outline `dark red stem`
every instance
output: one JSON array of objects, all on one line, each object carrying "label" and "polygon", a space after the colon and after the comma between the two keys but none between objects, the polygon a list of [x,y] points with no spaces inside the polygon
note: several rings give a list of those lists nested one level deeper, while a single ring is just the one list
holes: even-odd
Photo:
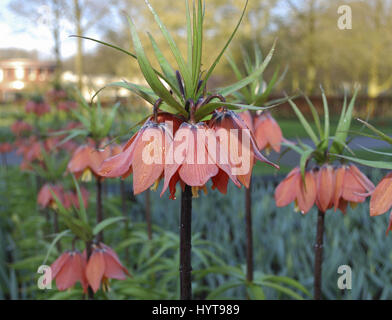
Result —
[{"label": "dark red stem", "polygon": [[323,247],[324,225],[325,214],[319,210],[318,213],[317,225],[317,229],[315,249],[315,253],[314,274],[314,300],[321,300],[321,296],[322,290],[321,292],[322,282],[322,265]]},{"label": "dark red stem", "polygon": [[249,187],[245,192],[245,208],[246,214],[245,218],[246,226],[246,235],[247,241],[246,254],[247,268],[247,272],[246,276],[248,282],[252,282],[253,280],[253,242],[252,219],[252,209],[251,211],[252,204],[251,191],[252,185],[250,181]]},{"label": "dark red stem", "polygon": [[191,233],[192,211],[192,190],[190,186],[186,185],[184,191],[182,191],[181,202],[180,225],[180,296],[181,300],[192,300],[191,275],[192,268],[191,265]]},{"label": "dark red stem", "polygon": [[[102,182],[100,178],[98,177],[96,180],[96,207],[97,205],[96,220],[97,224],[103,221],[103,217],[102,198]],[[102,231],[97,235],[97,239],[99,242],[103,242],[103,231]]]},{"label": "dark red stem", "polygon": [[[86,244],[86,255],[87,255],[86,259],[87,263],[92,253],[92,241],[87,241]],[[88,288],[87,292],[88,298],[88,300],[93,300],[94,298],[94,293],[91,287],[89,285]]]}]

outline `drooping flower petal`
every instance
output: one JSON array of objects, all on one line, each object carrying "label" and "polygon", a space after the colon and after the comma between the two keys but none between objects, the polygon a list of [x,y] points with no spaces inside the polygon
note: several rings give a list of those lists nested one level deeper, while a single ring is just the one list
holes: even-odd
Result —
[{"label": "drooping flower petal", "polygon": [[297,193],[299,189],[299,185],[301,181],[301,174],[299,168],[294,168],[287,176],[284,180],[280,182],[280,183],[275,190],[275,194],[274,195],[276,204],[278,207],[282,207],[286,206],[295,200],[297,196]]},{"label": "drooping flower petal", "polygon": [[[164,167],[164,152],[162,152],[165,148],[165,133],[163,128],[157,125],[156,126],[152,126],[146,129],[142,138],[137,141],[134,151],[134,156],[132,165],[133,175],[133,187],[135,195],[144,191],[150,187],[160,178],[163,173]],[[146,138],[150,138],[151,136],[152,140]]]},{"label": "drooping flower petal", "polygon": [[85,258],[78,252],[74,251],[72,252],[66,252],[58,259],[53,263],[51,267],[52,273],[52,278],[56,279],[56,285],[59,291],[65,290],[74,286],[78,280],[82,285],[84,292],[88,291],[87,290],[87,284],[85,276]]},{"label": "drooping flower petal", "polygon": [[392,211],[391,211],[389,219],[389,223],[386,231],[386,235],[388,235],[389,231],[392,230]]},{"label": "drooping flower petal", "polygon": [[305,174],[305,183],[301,180],[300,186],[297,195],[297,201],[298,207],[303,214],[307,213],[312,207],[314,204],[316,200],[317,192],[315,175],[313,171],[307,171]]},{"label": "drooping flower petal", "polygon": [[254,133],[253,117],[249,110],[244,110],[246,111],[241,112],[238,114],[244,122],[249,130]]},{"label": "drooping flower petal", "polygon": [[62,254],[61,253],[60,257],[55,260],[51,266],[52,277],[53,279],[56,278],[57,275],[66,262],[70,259],[70,255],[69,252],[66,252]]},{"label": "drooping flower petal", "polygon": [[122,280],[126,279],[126,275],[123,269],[121,264],[120,264],[109,254],[105,252],[104,251],[105,267],[104,276],[107,278],[111,278],[115,279]]},{"label": "drooping flower petal", "polygon": [[376,216],[382,214],[389,210],[392,206],[392,172],[384,177],[377,186],[372,193],[370,201],[370,216]]},{"label": "drooping flower petal", "polygon": [[280,127],[276,121],[269,113],[264,112],[260,115],[256,117],[255,124],[255,138],[258,146],[260,150],[267,148],[272,148],[276,152],[280,152],[281,145],[283,138],[282,132]]},{"label": "drooping flower petal", "polygon": [[214,162],[209,152],[206,143],[207,132],[208,128],[202,123],[196,124],[182,123],[168,149],[168,154],[173,156],[170,161],[166,160],[164,172],[164,184],[161,195],[162,195],[167,188],[173,176],[178,172],[181,181],[190,186],[201,187],[205,185],[207,181],[218,173],[218,168],[215,160]]},{"label": "drooping flower petal", "polygon": [[[216,135],[223,138],[220,141],[220,148],[224,148],[223,153],[226,153],[228,162],[233,171],[238,173],[234,174],[243,185],[248,188],[254,163],[254,158],[271,165],[277,167],[277,166],[265,158],[259,151],[252,132],[248,128],[243,120],[231,110],[225,110],[221,112],[216,112],[210,122],[210,127],[216,131]],[[217,154],[221,154],[220,150]]]},{"label": "drooping flower petal", "polygon": [[333,200],[334,205],[334,209],[335,213],[340,204],[342,195],[343,194],[343,190],[345,178],[346,166],[341,166],[335,170],[335,182]]},{"label": "drooping flower petal", "polygon": [[344,180],[342,196],[345,200],[353,203],[364,202],[366,197],[364,194],[368,192],[367,188],[365,188],[367,182],[361,180],[363,178],[358,176],[356,171],[351,168],[356,167],[352,165],[347,168],[345,173]]},{"label": "drooping flower petal", "polygon": [[226,194],[227,192],[227,187],[229,179],[229,177],[224,171],[220,169],[217,175],[213,177],[212,178],[212,189],[218,189],[222,194]]},{"label": "drooping flower petal", "polygon": [[319,171],[317,175],[317,201],[319,208],[322,212],[326,212],[333,204],[334,187],[334,177],[333,168],[329,165],[324,165]]},{"label": "drooping flower petal", "polygon": [[86,270],[86,277],[89,284],[94,292],[95,292],[99,289],[101,282],[103,276],[105,271],[105,262],[102,250],[98,249],[95,249],[92,253],[87,263]]}]

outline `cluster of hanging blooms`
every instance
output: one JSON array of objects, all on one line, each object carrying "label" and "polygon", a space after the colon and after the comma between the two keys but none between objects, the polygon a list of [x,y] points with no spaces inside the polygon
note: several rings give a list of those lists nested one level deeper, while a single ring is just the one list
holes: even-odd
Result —
[{"label": "cluster of hanging blooms", "polygon": [[43,158],[42,150],[43,146],[42,142],[35,136],[30,136],[29,138],[19,141],[17,150],[16,151],[17,155],[20,155],[24,158],[20,166],[21,170],[27,170],[31,169],[31,164],[34,162],[42,162]]},{"label": "cluster of hanging blooms", "polygon": [[65,135],[60,135],[59,136],[58,131],[52,130],[48,130],[49,137],[47,137],[43,142],[45,151],[56,152],[57,152],[61,150],[64,150],[70,153],[71,153],[77,148],[77,144],[74,141],[70,140],[63,142],[62,141],[65,137]]},{"label": "cluster of hanging blooms", "polygon": [[57,108],[58,110],[68,112],[72,110],[77,109],[77,102],[70,100],[64,100],[66,101],[61,101],[57,104]]},{"label": "cluster of hanging blooms", "polygon": [[[43,208],[53,208],[53,209],[57,208],[56,200],[53,194],[54,194],[66,210],[73,206],[79,209],[80,207],[79,199],[77,193],[73,191],[65,191],[62,185],[58,184],[53,185],[49,183],[45,183],[41,188],[38,194],[37,203]],[[89,193],[83,186],[80,189],[84,206],[86,208],[88,207],[88,203]]]},{"label": "cluster of hanging blooms", "polygon": [[4,143],[0,143],[0,153],[8,153],[12,151],[13,149],[12,145],[11,144],[7,142],[2,142]]},{"label": "cluster of hanging blooms", "polygon": [[128,271],[121,263],[116,253],[109,247],[102,243],[100,243],[93,246],[91,255],[86,266],[86,278],[88,283],[91,287],[95,293],[100,287],[101,282],[102,283],[103,289],[106,290],[108,289],[108,279],[112,279],[125,280],[126,276],[130,276]]},{"label": "cluster of hanging blooms", "polygon": [[13,123],[10,127],[11,132],[17,137],[23,136],[25,134],[30,133],[33,129],[33,128],[30,124],[26,122],[21,120],[17,120],[17,121]]},{"label": "cluster of hanging blooms", "polygon": [[48,92],[47,95],[48,100],[53,104],[54,104],[57,109],[57,110],[62,111],[68,112],[69,111],[77,108],[77,102],[69,98],[67,92],[59,86],[58,86]]},{"label": "cluster of hanging blooms", "polygon": [[49,137],[45,139],[40,139],[36,136],[32,135],[29,138],[19,139],[15,142],[17,155],[22,156],[23,160],[20,166],[21,170],[30,170],[32,163],[42,164],[43,158],[43,152],[56,152],[62,150],[66,150],[67,152],[71,152],[75,149],[76,145],[73,141],[68,141],[60,144],[61,136],[55,136]]},{"label": "cluster of hanging blooms", "polygon": [[87,262],[87,255],[85,250],[82,254],[76,250],[68,251],[64,253],[51,265],[52,279],[55,279],[58,290],[62,291],[73,287],[77,281],[81,283],[84,293],[86,293],[89,286],[91,287],[94,293],[97,292],[102,284],[103,290],[108,290],[108,279],[114,279],[123,280],[130,275],[128,271],[121,263],[116,253],[109,247],[102,243],[92,245],[92,252],[90,257]]},{"label": "cluster of hanging blooms", "polygon": [[109,145],[105,146],[108,142],[105,140],[101,142],[98,148],[95,145],[95,143],[91,138],[87,143],[78,147],[73,153],[72,157],[69,162],[67,168],[68,172],[73,173],[76,178],[81,178],[82,181],[90,181],[93,174],[95,178],[101,178],[102,175],[100,174],[99,169],[104,160],[111,156],[118,154],[121,150],[121,147],[117,145]]},{"label": "cluster of hanging blooms", "polygon": [[281,148],[281,144],[283,140],[283,135],[280,127],[276,121],[271,115],[270,112],[265,111],[260,113],[258,113],[254,116],[247,110],[239,114],[242,119],[246,124],[249,129],[254,135],[259,150],[266,150],[267,154],[269,153],[271,149],[278,153],[279,153]]},{"label": "cluster of hanging blooms", "polygon": [[51,266],[51,273],[52,279],[56,279],[56,285],[58,290],[62,291],[73,287],[77,281],[81,283],[84,293],[87,293],[88,284],[86,278],[85,272],[86,266],[86,259],[84,254],[82,254],[78,251],[67,251],[60,256]]},{"label": "cluster of hanging blooms", "polygon": [[374,189],[374,185],[356,166],[352,164],[335,167],[326,163],[320,168],[314,168],[306,171],[303,178],[299,167],[294,168],[278,186],[275,191],[275,199],[277,207],[284,207],[294,201],[296,210],[304,214],[308,212],[315,203],[320,212],[325,212],[329,209],[334,208],[335,212],[338,208],[345,214],[348,203],[353,207],[358,203],[364,202],[366,198]]},{"label": "cluster of hanging blooms", "polygon": [[54,85],[56,86],[52,89],[48,91],[46,95],[49,101],[53,103],[56,103],[63,100],[67,98],[67,92],[58,85]]},{"label": "cluster of hanging blooms", "polygon": [[49,104],[45,102],[42,98],[31,100],[26,103],[25,110],[26,113],[32,113],[36,115],[37,116],[42,116],[50,112],[51,109]]},{"label": "cluster of hanging blooms", "polygon": [[140,193],[151,187],[156,190],[160,180],[164,180],[161,196],[169,187],[171,199],[175,199],[176,186],[179,182],[182,188],[187,185],[192,187],[193,196],[197,198],[199,189],[206,191],[206,184],[211,179],[213,189],[218,189],[221,193],[226,193],[228,180],[232,180],[235,185],[248,187],[255,159],[278,167],[266,159],[259,151],[253,134],[248,128],[243,120],[234,112],[223,107],[215,111],[209,121],[195,122],[194,117],[195,111],[212,98],[201,99],[196,105],[191,101],[189,101],[190,118],[187,122],[183,117],[163,112],[158,112],[160,100],[154,105],[154,115],[149,118],[140,129],[126,144],[120,153],[105,160],[99,170],[99,175],[106,177],[120,177],[124,178],[133,173],[134,194]]}]

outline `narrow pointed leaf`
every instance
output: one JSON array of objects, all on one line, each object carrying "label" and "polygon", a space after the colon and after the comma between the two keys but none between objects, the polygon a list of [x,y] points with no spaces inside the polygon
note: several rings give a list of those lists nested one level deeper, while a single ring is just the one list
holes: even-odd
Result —
[{"label": "narrow pointed leaf", "polygon": [[292,107],[297,116],[301,123],[303,127],[307,133],[314,143],[316,146],[319,142],[319,141],[313,130],[310,125],[296,105],[290,98],[288,101]]},{"label": "narrow pointed leaf", "polygon": [[97,235],[99,233],[111,224],[127,219],[123,217],[112,217],[110,218],[105,219],[96,225],[93,229],[93,235]]},{"label": "narrow pointed leaf", "polygon": [[139,64],[141,70],[146,80],[155,93],[166,102],[175,109],[182,114],[186,115],[187,113],[183,107],[176,101],[170,93],[164,86],[158,78],[146,56],[138,35],[133,21],[129,18],[129,26],[130,24],[132,38],[138,59],[137,60]]},{"label": "narrow pointed leaf", "polygon": [[358,121],[363,124],[377,135],[383,140],[388,143],[391,144],[392,144],[392,138],[389,136],[385,134],[381,131],[379,130],[369,123],[363,120],[358,118],[357,121]]},{"label": "narrow pointed leaf", "polygon": [[268,65],[273,55],[275,47],[275,43],[274,43],[270,51],[263,62],[260,66],[260,67],[251,73],[246,77],[234,84],[225,88],[218,90],[218,93],[224,96],[230,95],[231,94],[236,91],[237,91],[253,82],[255,82],[260,76]]},{"label": "narrow pointed leaf", "polygon": [[304,97],[308,104],[310,108],[314,121],[319,133],[320,139],[324,139],[324,133],[322,130],[319,116],[317,110],[312,102],[307,95],[304,95]]},{"label": "narrow pointed leaf", "polygon": [[330,122],[329,117],[329,109],[328,104],[325,93],[322,87],[321,88],[322,93],[322,97],[324,112],[324,138],[327,139],[328,139],[329,135]]},{"label": "narrow pointed leaf", "polygon": [[362,165],[374,168],[392,170],[392,162],[384,161],[377,161],[361,159],[353,157],[340,155],[338,154],[331,154],[333,155],[340,158],[344,159],[361,164]]},{"label": "narrow pointed leaf", "polygon": [[[184,78],[185,85],[185,89],[193,87],[192,86],[191,76],[188,70],[184,60],[179,49],[178,48],[174,40],[154,9],[151,5],[148,0],[145,0],[146,3],[149,9],[153,15],[155,20],[159,27],[163,35],[168,43],[172,53],[177,63],[181,73]],[[139,56],[138,53],[137,56]]]},{"label": "narrow pointed leaf", "polygon": [[246,0],[246,3],[243,10],[240,18],[234,30],[223,48],[209,69],[206,75],[203,80],[203,84],[200,89],[198,93],[199,96],[203,91],[209,78],[214,70],[216,66],[219,62],[222,56],[230,44],[236,33],[243,19],[248,4],[248,0]]}]

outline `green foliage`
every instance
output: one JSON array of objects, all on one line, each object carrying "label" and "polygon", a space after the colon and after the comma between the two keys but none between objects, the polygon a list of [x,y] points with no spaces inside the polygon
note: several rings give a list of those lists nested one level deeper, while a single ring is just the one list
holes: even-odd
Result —
[{"label": "green foliage", "polygon": [[221,95],[233,94],[238,101],[257,106],[264,106],[264,104],[268,99],[271,92],[275,85],[277,85],[284,75],[284,73],[278,81],[278,69],[276,69],[271,79],[266,86],[263,79],[263,73],[271,60],[274,52],[276,43],[274,43],[270,51],[263,61],[261,50],[256,44],[254,50],[255,61],[252,63],[247,52],[243,51],[243,59],[245,66],[245,73],[240,72],[241,67],[237,65],[232,57],[228,54],[227,59],[237,79],[238,83],[222,89],[217,90]]},{"label": "green foliage", "polygon": [[[325,93],[321,86],[321,94],[323,103],[324,121],[322,125],[316,108],[307,96],[305,97],[311,111],[314,122],[314,126],[312,126],[291,98],[287,98],[291,106],[303,128],[315,146],[311,146],[303,143],[298,138],[298,145],[288,142],[282,144],[300,154],[301,159],[300,164],[301,172],[303,177],[308,162],[312,159],[318,164],[321,165],[325,163],[332,162],[337,159],[336,156],[342,154],[346,148],[352,153],[348,145],[348,136],[356,98],[359,88],[357,87],[348,106],[346,98],[336,127],[335,136],[330,136],[330,121],[328,103]],[[318,130],[316,134],[314,127]]]},{"label": "green foliage", "polygon": [[[251,285],[244,280],[245,261],[244,198],[235,186],[231,185],[226,196],[214,192],[194,200],[192,262],[194,273],[193,289],[196,298],[271,299],[308,299],[313,284],[313,252],[316,212],[312,209],[306,218],[295,212],[293,207],[276,208],[273,198],[273,184],[263,184],[256,175],[253,186],[255,282]],[[106,223],[105,240],[118,254],[133,276],[124,281],[112,280],[110,292],[99,291],[97,299],[176,299],[179,295],[178,270],[179,266],[178,245],[178,221],[179,203],[159,197],[159,193],[151,193],[151,204],[153,227],[153,238],[149,241],[143,214],[143,195],[136,197],[136,202],[127,202],[127,220],[122,220],[119,197],[115,191],[118,181],[108,181],[109,192],[105,202]],[[41,291],[37,287],[37,267],[44,263],[51,264],[61,253],[57,251],[56,238],[60,241],[64,250],[71,248],[72,238],[68,230],[54,235],[50,223],[36,207],[37,190],[35,177],[29,173],[22,173],[16,168],[8,167],[8,174],[13,178],[0,181],[1,208],[0,213],[0,234],[2,243],[0,257],[7,257],[0,260],[0,296],[7,298],[32,299],[81,299],[83,295],[80,286],[64,292],[58,292],[54,286],[52,290]],[[391,277],[392,246],[385,236],[386,217],[369,218],[368,204],[364,203],[353,210],[349,209],[346,215],[331,210],[326,213],[326,227],[325,256],[323,267],[323,291],[327,299],[386,299],[390,294],[390,288],[384,284]],[[336,285],[338,267],[344,264],[351,265],[353,272],[353,290],[340,292]],[[65,220],[60,216],[61,230],[66,230]],[[93,220],[94,205],[86,213]],[[84,245],[77,240],[76,246],[83,251]],[[381,173],[377,173],[373,180],[378,180]]]},{"label": "green foliage", "polygon": [[[162,102],[160,109],[176,114],[188,116],[187,108],[190,101],[197,103],[206,96],[207,82],[215,68],[236,34],[244,16],[248,1],[245,4],[238,22],[234,30],[210,67],[206,70],[202,70],[203,37],[205,8],[201,0],[194,1],[191,12],[188,1],[185,2],[186,9],[187,51],[187,61],[183,56],[178,45],[150,3],[146,0],[147,6],[155,20],[177,65],[174,69],[164,55],[153,35],[148,35],[152,45],[153,52],[162,72],[155,69],[147,56],[133,20],[128,18],[135,53],[125,52],[130,56],[136,59],[143,76],[149,87],[122,82],[111,83],[105,87],[118,87],[126,88],[151,104],[159,98]],[[252,106],[246,104],[214,102],[210,99],[204,103],[201,102],[195,113],[195,121],[202,120],[223,104],[228,108],[237,110],[243,108],[258,110],[264,109],[260,107]],[[228,96],[250,84],[259,77],[271,59],[274,46],[264,62],[257,65],[255,69],[245,79],[241,79],[236,83],[217,92],[223,96]],[[82,37],[109,46],[122,52],[126,50],[99,40]]]},{"label": "green foliage", "polygon": [[86,138],[90,137],[96,141],[100,141],[108,136],[114,122],[117,111],[120,105],[118,103],[113,106],[108,113],[103,111],[99,98],[95,104],[89,104],[83,96],[78,91],[78,104],[79,108],[76,110],[71,110],[74,117],[80,122],[82,126],[69,130],[61,131],[56,134],[61,135],[67,134],[67,137],[63,139],[60,143],[61,144],[78,137]]},{"label": "green foliage", "polygon": [[[392,170],[392,165],[390,161],[361,159],[362,158],[347,156],[339,155],[339,157],[350,161],[356,162],[362,165],[374,168],[381,169],[385,169]],[[370,135],[361,131],[359,133],[362,135],[366,136],[387,142],[388,144],[392,145],[392,138],[366,121],[357,118],[358,121],[371,131],[375,135]],[[392,153],[388,152],[382,152],[375,150],[367,148],[361,146],[363,150],[368,151],[370,155],[379,155],[386,156],[388,160],[392,155]],[[366,156],[369,157],[369,155]]]}]

